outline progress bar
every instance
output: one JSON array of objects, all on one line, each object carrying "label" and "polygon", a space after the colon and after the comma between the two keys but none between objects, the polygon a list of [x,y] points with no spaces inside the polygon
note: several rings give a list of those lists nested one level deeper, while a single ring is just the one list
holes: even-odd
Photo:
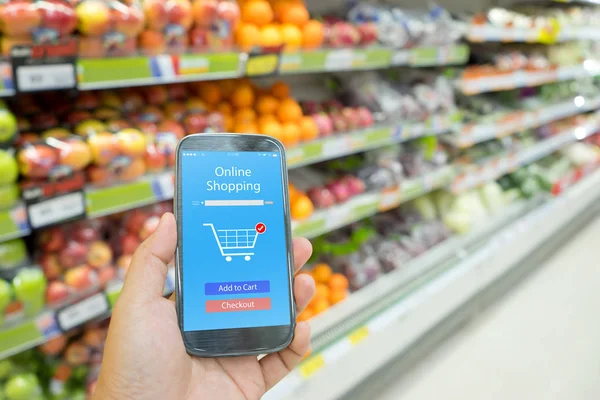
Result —
[{"label": "progress bar", "polygon": [[204,205],[208,207],[231,206],[262,206],[266,204],[273,204],[273,202],[262,200],[205,200]]}]

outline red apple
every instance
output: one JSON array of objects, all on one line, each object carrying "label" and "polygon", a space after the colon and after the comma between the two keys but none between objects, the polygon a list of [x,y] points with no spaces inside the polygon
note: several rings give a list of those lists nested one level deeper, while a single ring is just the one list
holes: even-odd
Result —
[{"label": "red apple", "polygon": [[64,278],[65,283],[70,287],[75,289],[81,291],[91,288],[97,281],[97,278],[93,272],[91,268],[85,265],[83,265],[70,269],[65,273]]},{"label": "red apple", "polygon": [[84,244],[74,241],[69,241],[64,249],[61,250],[59,254],[59,262],[63,268],[73,268],[86,262],[88,250],[88,246]]},{"label": "red apple", "polygon": [[354,108],[350,107],[344,107],[341,112],[341,116],[343,117],[346,122],[346,128],[349,130],[357,129],[360,125],[360,117]]},{"label": "red apple", "polygon": [[336,202],[341,203],[345,202],[346,201],[350,198],[350,193],[347,187],[342,183],[338,181],[336,183],[335,181],[328,184],[327,183],[327,187],[335,197],[336,198]]},{"label": "red apple", "polygon": [[360,179],[351,175],[343,177],[340,181],[340,183],[344,184],[351,196],[353,196],[364,193],[366,190],[366,186],[364,182]]},{"label": "red apple", "polygon": [[49,280],[54,280],[59,278],[62,274],[63,270],[56,254],[52,253],[47,253],[40,256],[39,263],[44,273],[45,277]]},{"label": "red apple", "polygon": [[169,21],[168,15],[165,4],[167,2],[164,0],[144,0],[143,5],[145,16],[146,22],[146,26],[150,29],[156,31],[160,31],[166,27]]},{"label": "red apple", "polygon": [[126,235],[121,237],[120,241],[122,253],[126,255],[133,255],[136,250],[141,242],[138,237],[138,236],[130,234],[126,234]]},{"label": "red apple", "polygon": [[371,112],[368,108],[364,107],[359,107],[356,109],[357,115],[358,113],[359,125],[361,127],[367,127],[371,126],[374,122],[374,120],[373,116]]},{"label": "red apple", "polygon": [[71,233],[73,239],[81,243],[89,243],[94,241],[99,240],[100,237],[99,226],[95,226],[94,224],[84,223],[78,223],[73,227],[73,231]]},{"label": "red apple", "polygon": [[69,287],[64,283],[60,281],[53,281],[48,284],[46,292],[46,302],[49,306],[53,306],[61,303],[67,300],[71,293]]},{"label": "red apple", "polygon": [[125,228],[127,232],[131,234],[138,235],[141,230],[144,223],[148,217],[148,214],[143,211],[139,209],[136,209],[126,214]]},{"label": "red apple", "polygon": [[378,38],[378,32],[377,25],[372,22],[365,22],[367,23],[362,23],[357,26],[357,29],[360,36],[360,45],[369,45],[377,42]]},{"label": "red apple", "polygon": [[168,92],[165,86],[151,86],[144,89],[144,93],[147,101],[151,105],[162,106],[169,101],[168,96]]},{"label": "red apple", "polygon": [[220,1],[217,8],[217,19],[226,21],[229,27],[233,30],[236,26],[240,18],[240,9],[237,3],[230,1]]},{"label": "red apple", "polygon": [[146,151],[144,156],[144,160],[146,167],[149,172],[158,172],[164,170],[167,164],[167,159],[165,154],[157,150],[157,146],[153,143],[146,146]]},{"label": "red apple", "polygon": [[46,28],[55,30],[61,37],[66,36],[73,32],[77,26],[77,19],[74,8],[69,4],[63,0],[46,0],[37,3],[40,14],[41,12],[42,25]]},{"label": "red apple", "polygon": [[330,114],[330,116],[335,132],[344,132],[348,130],[348,124],[346,120],[340,113],[335,112]]},{"label": "red apple", "polygon": [[99,284],[103,287],[104,287],[110,282],[116,278],[117,274],[116,269],[112,266],[107,266],[100,268],[98,271],[98,276]]},{"label": "red apple", "polygon": [[42,20],[42,15],[34,3],[29,1],[11,1],[5,4],[0,9],[0,21],[2,21],[2,32],[8,36],[17,37],[22,37],[30,35],[34,29],[40,27]]},{"label": "red apple", "polygon": [[326,113],[322,112],[312,116],[319,130],[319,136],[327,137],[331,135],[334,131],[333,124],[329,116]]},{"label": "red apple", "polygon": [[307,194],[314,205],[318,208],[326,208],[330,207],[334,205],[336,201],[335,197],[328,188],[324,187],[314,187],[308,190]]},{"label": "red apple", "polygon": [[200,133],[204,132],[208,124],[207,117],[205,114],[196,113],[188,115],[184,118],[183,123],[187,133],[189,134]]},{"label": "red apple", "polygon": [[220,3],[216,0],[194,0],[192,6],[192,13],[194,22],[197,27],[205,28],[209,28],[214,21],[216,20],[217,16],[217,8]]},{"label": "red apple", "polygon": [[56,149],[44,144],[37,145],[32,145],[22,148],[17,154],[17,160],[21,174],[31,178],[47,178],[49,175],[51,170],[58,165],[59,154]]},{"label": "red apple", "polygon": [[39,237],[39,243],[43,251],[48,252],[56,252],[60,250],[65,244],[65,235],[63,229],[60,227],[55,227],[42,231]]},{"label": "red apple", "polygon": [[40,346],[39,348],[41,352],[48,356],[58,356],[62,352],[65,347],[67,343],[67,337],[61,334],[49,340],[45,343]]},{"label": "red apple", "polygon": [[113,254],[111,248],[105,242],[101,241],[96,241],[90,244],[87,257],[87,261],[88,265],[94,268],[98,269],[106,266],[110,264],[112,260]]},{"label": "red apple", "polygon": [[177,122],[173,120],[166,120],[158,125],[158,132],[159,134],[163,133],[167,133],[172,134],[176,137],[177,140],[181,140],[185,135],[185,129]]},{"label": "red apple", "polygon": [[178,25],[182,27],[187,30],[192,26],[193,20],[192,7],[189,0],[170,0],[165,3],[169,24],[173,24]]},{"label": "red apple", "polygon": [[116,32],[122,33],[125,36],[131,38],[135,37],[144,30],[145,21],[143,12],[135,6],[128,6],[123,5],[123,6],[116,7],[111,10],[111,16]]}]

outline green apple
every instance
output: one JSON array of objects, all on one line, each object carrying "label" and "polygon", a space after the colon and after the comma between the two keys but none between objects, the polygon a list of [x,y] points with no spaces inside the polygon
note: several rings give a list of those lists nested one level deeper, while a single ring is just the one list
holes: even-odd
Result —
[{"label": "green apple", "polygon": [[0,143],[10,143],[16,135],[18,127],[17,120],[14,114],[9,110],[5,108],[0,108]]},{"label": "green apple", "polygon": [[8,209],[13,207],[20,197],[20,191],[19,186],[15,183],[9,183],[11,184],[0,185],[0,209]]},{"label": "green apple", "polygon": [[[3,171],[0,175],[0,184],[14,183],[17,180],[19,171],[17,162],[14,155],[4,150],[0,150],[0,171]],[[1,132],[0,137],[1,139]]]},{"label": "green apple", "polygon": [[36,400],[42,398],[42,390],[36,376],[30,373],[17,374],[7,381],[4,387],[5,395],[8,400]]},{"label": "green apple", "polygon": [[[12,288],[10,284],[4,280],[0,279],[0,325],[2,325],[4,321],[5,308],[9,305],[12,299]],[[0,380],[3,376],[1,366],[2,364],[0,360]]]},{"label": "green apple", "polygon": [[18,273],[13,280],[13,287],[16,298],[23,303],[26,316],[33,316],[39,314],[42,310],[44,306],[45,293],[47,284],[47,281],[42,271],[38,268],[23,268]]},{"label": "green apple", "polygon": [[19,238],[12,240],[6,242],[0,243],[0,270],[8,270],[22,265],[28,261],[27,253],[27,249],[24,240]]},{"label": "green apple", "polygon": [[4,380],[8,378],[10,374],[14,370],[15,366],[13,362],[9,359],[5,359],[0,361],[0,381]]}]

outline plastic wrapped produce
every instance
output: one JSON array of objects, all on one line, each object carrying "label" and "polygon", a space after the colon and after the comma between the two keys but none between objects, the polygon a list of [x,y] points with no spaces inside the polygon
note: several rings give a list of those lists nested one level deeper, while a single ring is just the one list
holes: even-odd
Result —
[{"label": "plastic wrapped produce", "polygon": [[142,52],[150,54],[159,54],[167,52],[181,52],[187,49],[189,42],[189,31],[192,25],[194,18],[191,1],[187,0],[144,0],[143,5],[146,23],[146,29],[139,35],[139,45]]}]

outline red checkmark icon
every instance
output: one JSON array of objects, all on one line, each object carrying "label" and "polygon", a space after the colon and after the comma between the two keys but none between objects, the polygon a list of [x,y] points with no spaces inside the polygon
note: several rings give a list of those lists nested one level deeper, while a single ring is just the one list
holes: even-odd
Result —
[{"label": "red checkmark icon", "polygon": [[262,234],[266,232],[266,225],[262,223],[258,223],[257,225],[256,223],[255,229],[258,234]]}]

